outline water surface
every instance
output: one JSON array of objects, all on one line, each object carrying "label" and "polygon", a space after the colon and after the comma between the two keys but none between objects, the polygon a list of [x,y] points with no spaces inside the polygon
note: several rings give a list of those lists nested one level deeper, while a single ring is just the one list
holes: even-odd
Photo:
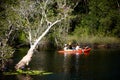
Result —
[{"label": "water surface", "polygon": [[[84,55],[68,54],[61,54],[56,52],[58,51],[40,51],[34,54],[32,61],[30,63],[29,67],[33,70],[42,70],[50,72],[53,72],[53,74],[42,76],[32,76],[26,75],[8,76],[2,76],[2,80],[118,80],[120,73],[119,74],[120,68],[120,49],[93,49],[88,55]],[[16,60],[17,62],[17,58],[19,60],[16,55],[15,61]]]}]

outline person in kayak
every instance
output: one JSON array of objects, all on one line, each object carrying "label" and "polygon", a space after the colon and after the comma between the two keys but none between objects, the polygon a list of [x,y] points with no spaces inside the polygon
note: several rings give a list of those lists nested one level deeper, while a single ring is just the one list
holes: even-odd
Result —
[{"label": "person in kayak", "polygon": [[65,44],[64,47],[64,51],[72,51],[72,49],[70,49],[68,44]]},{"label": "person in kayak", "polygon": [[72,44],[73,43],[69,42],[68,47],[68,49],[72,50],[73,48],[72,49]]},{"label": "person in kayak", "polygon": [[80,47],[77,43],[75,50],[79,50],[80,48]]},{"label": "person in kayak", "polygon": [[68,47],[66,43],[64,46],[64,51],[68,50]]},{"label": "person in kayak", "polygon": [[79,49],[83,50],[82,49],[79,44],[77,44],[75,50],[81,50]]}]

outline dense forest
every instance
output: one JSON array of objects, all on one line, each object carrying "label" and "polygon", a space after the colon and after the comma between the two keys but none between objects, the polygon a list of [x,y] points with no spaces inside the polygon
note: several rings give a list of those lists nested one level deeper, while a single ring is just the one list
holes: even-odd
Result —
[{"label": "dense forest", "polygon": [[[120,41],[120,1],[118,0],[4,0],[0,0],[0,49],[0,67],[1,71],[4,68],[5,64],[15,51],[15,48],[19,48],[23,45],[29,45],[30,42],[31,46],[38,36],[42,34],[47,27],[48,26],[52,24],[50,23],[56,20],[57,21],[56,23],[49,31],[41,41],[41,45],[48,45],[59,46],[63,46],[64,43],[72,42],[83,43],[90,43],[92,44],[97,43],[102,44],[115,43],[119,43]],[[45,1],[48,1],[49,4],[47,6],[41,7]]]},{"label": "dense forest", "polygon": [[[87,40],[90,39],[92,43],[92,38],[96,40],[93,40],[94,43],[98,41],[99,43],[103,41],[103,42],[105,42],[112,43],[110,42],[114,39],[111,37],[120,37],[120,22],[119,24],[120,18],[120,8],[118,0],[83,0],[81,1],[80,1],[78,6],[75,7],[74,11],[74,15],[76,15],[77,16],[74,21],[76,25],[75,24],[75,29],[73,33],[74,35],[75,37],[75,35],[81,37],[86,37],[88,36]],[[111,40],[107,39],[110,38],[111,38]],[[113,43],[115,42],[114,40]],[[101,39],[102,41],[100,41]]]}]

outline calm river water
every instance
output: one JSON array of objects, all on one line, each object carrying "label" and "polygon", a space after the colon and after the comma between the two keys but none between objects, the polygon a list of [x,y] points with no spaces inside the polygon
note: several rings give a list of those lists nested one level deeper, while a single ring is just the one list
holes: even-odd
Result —
[{"label": "calm river water", "polygon": [[[37,53],[35,53],[31,62],[30,63],[30,68],[33,70],[42,70],[50,72],[53,72],[53,74],[46,75],[42,76],[32,76],[26,75],[2,76],[0,80],[119,80],[120,72],[120,49],[93,49],[88,55],[84,55],[66,54],[61,54],[56,52],[58,51],[41,51]],[[15,60],[17,61],[20,59],[16,57]],[[19,53],[18,54],[19,56]]]}]

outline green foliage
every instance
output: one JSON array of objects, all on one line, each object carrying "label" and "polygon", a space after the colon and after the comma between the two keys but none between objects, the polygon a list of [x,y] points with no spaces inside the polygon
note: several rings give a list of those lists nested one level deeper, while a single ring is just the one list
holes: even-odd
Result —
[{"label": "green foliage", "polygon": [[105,0],[90,0],[89,2],[88,0],[89,6],[89,13],[87,14],[83,14],[81,19],[77,25],[75,31],[74,30],[74,35],[78,35],[78,33],[80,37],[81,36],[84,34],[84,36],[88,36],[86,35],[90,36],[92,35],[97,36],[101,36],[105,37],[106,36],[112,36],[119,37],[120,35],[120,30],[119,32],[120,28],[119,30],[120,26],[119,22],[120,20],[119,11],[116,5],[117,5],[116,1],[110,0],[111,1]]},{"label": "green foliage", "polygon": [[19,69],[20,70],[18,70],[15,72],[5,72],[2,74],[7,75],[19,75],[17,74],[21,75],[20,74],[33,75],[45,75],[54,74],[52,72],[48,72],[36,70],[28,70],[24,71]]},{"label": "green foliage", "polygon": [[0,51],[1,49],[0,54],[0,59],[7,59],[11,58],[14,52],[13,48],[9,47],[11,46],[5,45],[7,46],[0,46]]},{"label": "green foliage", "polygon": [[19,38],[18,38],[21,43],[26,42],[26,35],[22,30],[19,35]]},{"label": "green foliage", "polygon": [[[41,6],[44,6],[44,4],[46,0],[40,1],[42,2],[31,0],[8,0],[6,1],[2,1],[1,5],[0,6],[1,11],[0,14],[0,36],[4,36],[5,34],[5,32],[8,28],[8,26],[12,25],[12,26],[17,28],[19,30],[23,30],[25,33],[21,32],[23,31],[17,31],[21,33],[18,36],[21,42],[26,40],[24,39],[28,37],[28,34],[26,37],[26,32],[27,33],[31,30],[33,41],[39,36],[40,36],[47,27],[47,25],[48,25],[46,21],[45,16],[44,17],[41,16],[45,13],[42,13],[43,9],[46,8],[45,12],[48,20],[52,22],[58,19],[65,14],[67,15],[67,16],[66,20],[63,20],[63,23],[59,23],[54,26],[46,37],[47,40],[51,40],[53,44],[55,41],[57,45],[63,44],[68,41],[68,34],[73,34],[74,37],[89,37],[93,36],[104,37],[120,37],[120,14],[118,4],[120,4],[118,0],[47,0],[49,1],[47,5],[47,6],[42,9]],[[43,24],[40,25],[42,18],[43,18]],[[66,5],[66,6],[63,5],[67,4]]]},{"label": "green foliage", "polygon": [[[13,39],[14,39],[15,36],[16,38],[14,31],[15,33],[16,28],[15,30],[15,24],[14,24],[16,20],[15,21],[15,17],[18,17],[13,14],[16,14],[12,12],[13,11],[9,9],[11,8],[7,8],[11,5],[13,5],[17,3],[17,0],[2,0],[0,4],[0,70],[6,66],[6,62],[8,62],[8,58],[9,60],[12,56],[13,57],[14,50],[11,45],[12,44],[14,43]],[[13,21],[9,21],[8,19],[8,15],[9,13],[9,18]],[[13,16],[14,15],[14,18]]]},{"label": "green foliage", "polygon": [[0,70],[1,70],[5,67],[6,63],[7,61],[8,63],[8,58],[9,60],[12,56],[13,58],[14,49],[12,47],[5,43],[1,43],[0,41],[0,63],[1,61],[0,66]]}]

